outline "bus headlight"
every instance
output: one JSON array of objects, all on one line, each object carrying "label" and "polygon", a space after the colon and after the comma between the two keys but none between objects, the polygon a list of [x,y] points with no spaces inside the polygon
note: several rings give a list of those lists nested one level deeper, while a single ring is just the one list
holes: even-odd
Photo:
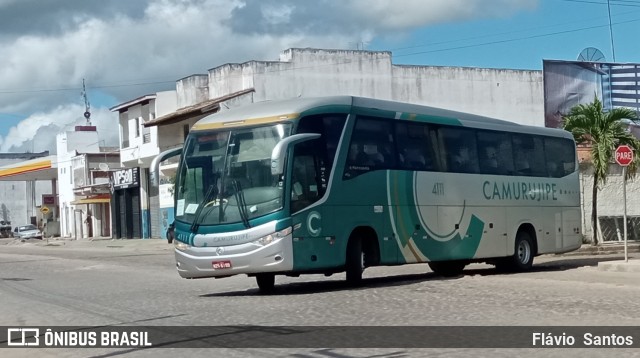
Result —
[{"label": "bus headlight", "polygon": [[287,227],[287,228],[260,238],[253,242],[261,246],[266,246],[280,239],[285,237],[290,234],[291,234],[292,230],[292,227]]},{"label": "bus headlight", "polygon": [[184,251],[189,250],[187,249],[191,248],[191,245],[175,240],[174,241],[174,245],[177,250]]}]

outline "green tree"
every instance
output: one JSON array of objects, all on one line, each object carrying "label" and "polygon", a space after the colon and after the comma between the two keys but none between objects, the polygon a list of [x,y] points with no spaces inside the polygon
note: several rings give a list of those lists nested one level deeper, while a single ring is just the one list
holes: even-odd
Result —
[{"label": "green tree", "polygon": [[[597,214],[597,196],[599,187],[606,183],[610,163],[614,162],[614,153],[617,146],[623,144],[630,145],[636,154],[640,148],[640,143],[627,129],[627,124],[624,120],[639,121],[636,112],[628,108],[616,108],[609,111],[604,111],[602,103],[596,96],[592,103],[577,105],[571,109],[568,115],[564,116],[564,129],[572,133],[577,143],[581,144],[585,143],[591,145],[590,155],[594,171],[594,178],[592,192],[592,205],[591,222],[593,245],[598,245]],[[637,168],[637,154],[636,159],[627,169],[627,178],[634,175]]]}]

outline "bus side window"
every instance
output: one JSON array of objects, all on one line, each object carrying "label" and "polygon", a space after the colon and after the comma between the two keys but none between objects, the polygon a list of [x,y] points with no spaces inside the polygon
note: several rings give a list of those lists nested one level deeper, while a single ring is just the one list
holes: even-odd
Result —
[{"label": "bus side window", "polygon": [[505,175],[510,175],[514,172],[510,134],[502,132],[478,130],[477,134],[478,144],[478,154],[479,158],[480,172],[484,174]]},{"label": "bus side window", "polygon": [[477,149],[475,135],[475,130],[462,128],[446,127],[442,127],[439,131],[440,136],[442,137],[444,142],[449,171],[461,173],[479,173]]},{"label": "bus side window", "polygon": [[399,168],[407,170],[416,170],[431,171],[435,169],[434,156],[431,152],[433,147],[432,146],[429,131],[429,127],[425,124],[417,124],[400,122],[396,124],[396,140],[398,148]]},{"label": "bus side window", "polygon": [[396,160],[397,156],[395,148],[393,129],[393,121],[386,119],[371,117],[358,117],[355,124],[349,146],[349,150],[343,175],[343,179],[350,179],[369,171],[381,169],[394,169],[396,166]]},{"label": "bus side window", "polygon": [[295,147],[294,161],[292,170],[291,205],[291,211],[296,212],[310,205],[316,201],[321,197],[320,189],[317,182],[318,174],[316,170],[316,165],[313,154],[311,152],[311,146],[306,145],[311,142],[297,144]]},{"label": "bus side window", "polygon": [[294,148],[291,189],[291,211],[295,212],[308,206],[320,199],[326,192],[338,145],[346,120],[347,114],[320,114],[301,118],[295,133],[317,133],[322,135],[317,139],[297,144]]},{"label": "bus side window", "polygon": [[560,178],[575,172],[575,146],[572,140],[564,138],[544,138],[545,152],[545,158],[547,165],[547,173],[549,177]]},{"label": "bus side window", "polygon": [[542,138],[538,136],[523,134],[512,135],[513,141],[514,160],[516,175],[546,177],[547,175],[547,167],[545,163],[544,148],[544,144]]}]

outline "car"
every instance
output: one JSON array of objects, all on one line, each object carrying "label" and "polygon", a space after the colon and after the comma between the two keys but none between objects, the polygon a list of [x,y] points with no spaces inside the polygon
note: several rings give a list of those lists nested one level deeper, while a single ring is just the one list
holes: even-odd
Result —
[{"label": "car", "polygon": [[31,224],[27,225],[14,227],[13,236],[16,239],[30,239],[34,238],[42,240],[43,236],[42,232],[34,225]]}]

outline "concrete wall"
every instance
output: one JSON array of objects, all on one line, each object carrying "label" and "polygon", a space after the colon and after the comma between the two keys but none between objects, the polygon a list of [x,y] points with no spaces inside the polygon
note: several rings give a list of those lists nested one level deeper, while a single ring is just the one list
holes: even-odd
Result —
[{"label": "concrete wall", "polygon": [[390,52],[307,49],[288,49],[281,54],[280,62],[252,61],[241,64],[226,64],[209,70],[209,98],[216,98],[249,88],[256,89],[251,98],[254,102],[289,98],[334,95],[351,95],[407,102],[467,112],[513,121],[518,123],[544,126],[543,84],[541,71],[450,67],[393,65]]},{"label": "concrete wall", "polygon": [[543,88],[542,73],[538,71],[451,67],[407,66],[393,66],[393,100],[408,102],[472,113],[511,121],[523,124],[540,126],[544,126],[543,107]]},{"label": "concrete wall", "polygon": [[199,116],[176,124],[159,126],[158,129],[158,134],[160,146],[161,151],[183,145],[184,141],[184,126],[188,126],[189,129],[203,116]]},{"label": "concrete wall", "polygon": [[[603,221],[603,217],[622,217],[624,212],[623,199],[623,187],[622,168],[616,164],[611,164],[608,175],[606,185],[602,186],[598,192],[598,215]],[[593,167],[584,165],[581,177],[581,189],[582,211],[583,232],[589,239],[592,237],[591,222],[593,175]],[[640,176],[627,181],[627,213],[628,217],[640,217],[640,202],[636,199],[640,197]]]},{"label": "concrete wall", "polygon": [[197,74],[199,75],[194,75],[181,79],[176,82],[176,94],[177,92],[176,103],[177,106],[172,111],[178,108],[181,108],[199,103],[209,99],[209,90],[208,86],[209,82],[207,74]]}]

